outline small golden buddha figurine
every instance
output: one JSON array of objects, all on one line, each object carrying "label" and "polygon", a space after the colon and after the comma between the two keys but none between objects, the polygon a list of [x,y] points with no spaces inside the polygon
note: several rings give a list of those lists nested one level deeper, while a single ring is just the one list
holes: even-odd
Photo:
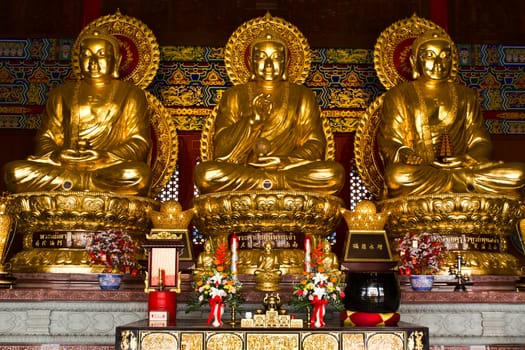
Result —
[{"label": "small golden buddha figurine", "polygon": [[196,280],[200,279],[201,275],[206,272],[211,271],[213,268],[214,259],[215,259],[213,247],[211,241],[212,240],[207,239],[204,244],[204,249],[198,256],[197,260],[196,265],[193,271],[193,279]]},{"label": "small golden buddha figurine", "polygon": [[114,37],[97,29],[84,35],[80,40],[80,61],[81,79],[77,81],[67,82],[50,93],[46,106],[46,114],[36,139],[36,153],[25,160],[19,160],[8,163],[4,168],[4,178],[8,190],[13,193],[39,191],[71,190],[76,191],[97,191],[128,195],[147,195],[151,180],[151,171],[147,161],[151,146],[148,104],[144,91],[131,83],[118,79],[118,70],[121,59],[118,40]]},{"label": "small golden buddha figurine", "polygon": [[264,250],[260,255],[258,261],[257,268],[254,273],[256,284],[256,288],[263,291],[275,291],[280,289],[279,283],[282,276],[282,272],[280,269],[280,262],[277,253],[273,249],[272,242],[266,241],[264,244]]},{"label": "small golden buddha figurine", "polygon": [[332,252],[331,247],[331,243],[327,240],[326,239],[323,243],[323,251],[320,260],[321,265],[326,273],[335,272],[335,271],[339,271],[339,261],[336,254]]},{"label": "small golden buddha figurine", "polygon": [[[438,31],[432,30],[423,34],[414,41],[410,59],[415,80],[403,83],[386,92],[381,112],[381,123],[378,133],[378,145],[385,168],[385,179],[388,197],[445,193],[464,193],[468,192],[518,195],[524,184],[525,176],[525,164],[490,161],[491,143],[490,137],[484,126],[480,103],[476,92],[453,81],[452,68],[455,63],[452,56],[453,43],[448,36]],[[446,150],[439,146],[446,140]]]},{"label": "small golden buddha figurine", "polygon": [[265,32],[253,42],[250,48],[250,64],[251,76],[248,82],[231,87],[224,94],[219,104],[215,124],[215,134],[213,142],[213,159],[202,162],[196,167],[195,181],[201,193],[244,190],[299,190],[333,194],[340,190],[344,182],[344,169],[338,162],[325,160],[326,137],[323,130],[319,107],[314,93],[305,86],[292,83],[287,80],[287,44],[277,33]]}]

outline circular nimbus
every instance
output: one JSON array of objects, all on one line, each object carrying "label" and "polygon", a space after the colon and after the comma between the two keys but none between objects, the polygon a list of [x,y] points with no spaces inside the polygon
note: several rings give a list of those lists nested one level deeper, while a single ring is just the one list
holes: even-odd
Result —
[{"label": "circular nimbus", "polygon": [[251,73],[249,60],[251,45],[253,41],[261,36],[264,32],[269,31],[278,34],[286,43],[288,47],[288,78],[291,83],[302,84],[305,80],[309,73],[311,65],[311,54],[310,47],[306,39],[299,29],[282,18],[271,16],[268,11],[265,16],[255,18],[244,23],[231,35],[225,47],[225,67],[229,78],[234,85],[246,83],[249,80]]},{"label": "circular nimbus", "polygon": [[72,65],[74,74],[80,76],[80,64],[79,60],[80,40],[86,34],[98,28],[116,37],[120,43],[120,51],[122,58],[119,70],[120,79],[129,81],[141,88],[146,88],[153,80],[157,72],[160,60],[160,50],[156,38],[151,30],[142,22],[135,18],[123,15],[118,10],[115,14],[104,16],[97,19],[85,26],[77,38],[72,49]]}]

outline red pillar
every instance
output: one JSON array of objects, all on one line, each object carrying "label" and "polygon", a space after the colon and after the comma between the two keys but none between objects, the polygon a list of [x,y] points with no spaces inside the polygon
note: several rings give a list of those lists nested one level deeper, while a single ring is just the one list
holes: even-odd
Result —
[{"label": "red pillar", "polygon": [[449,28],[449,0],[430,0],[429,5],[429,18],[430,20],[444,29],[448,32]]}]

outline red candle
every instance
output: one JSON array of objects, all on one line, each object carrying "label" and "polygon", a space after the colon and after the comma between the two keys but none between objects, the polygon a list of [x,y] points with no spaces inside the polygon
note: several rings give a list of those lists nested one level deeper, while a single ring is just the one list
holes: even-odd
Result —
[{"label": "red candle", "polygon": [[231,273],[236,276],[237,272],[238,254],[238,238],[235,233],[233,233],[230,244],[231,256]]},{"label": "red candle", "polygon": [[311,238],[308,236],[306,236],[304,244],[305,256],[304,260],[305,272],[310,272],[311,270]]}]

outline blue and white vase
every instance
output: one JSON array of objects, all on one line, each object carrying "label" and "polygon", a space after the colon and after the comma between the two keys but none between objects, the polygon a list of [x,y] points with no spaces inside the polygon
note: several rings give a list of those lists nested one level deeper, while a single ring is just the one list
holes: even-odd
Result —
[{"label": "blue and white vase", "polygon": [[434,276],[432,275],[411,275],[410,278],[410,282],[411,286],[414,291],[431,291],[434,281]]},{"label": "blue and white vase", "polygon": [[116,290],[120,288],[120,286],[122,279],[122,275],[117,273],[102,273],[98,275],[98,276],[100,288],[104,290]]}]

